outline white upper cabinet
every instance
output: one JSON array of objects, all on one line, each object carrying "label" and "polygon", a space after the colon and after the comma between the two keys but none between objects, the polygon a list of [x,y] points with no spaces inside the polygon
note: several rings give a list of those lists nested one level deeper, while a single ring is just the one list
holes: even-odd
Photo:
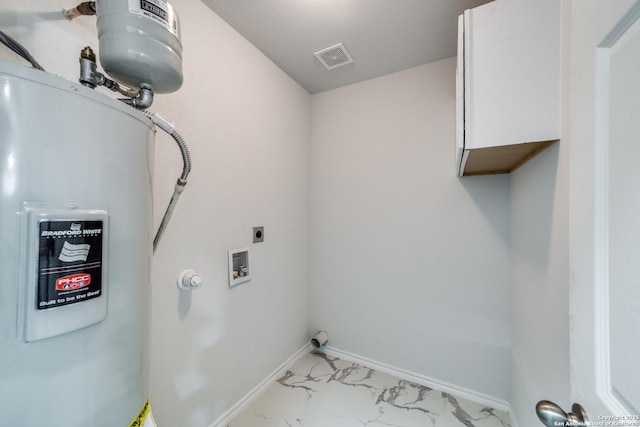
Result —
[{"label": "white upper cabinet", "polygon": [[457,160],[458,176],[510,172],[560,138],[560,2],[556,0],[496,0],[479,7],[467,10],[459,17],[459,29],[457,79]]}]

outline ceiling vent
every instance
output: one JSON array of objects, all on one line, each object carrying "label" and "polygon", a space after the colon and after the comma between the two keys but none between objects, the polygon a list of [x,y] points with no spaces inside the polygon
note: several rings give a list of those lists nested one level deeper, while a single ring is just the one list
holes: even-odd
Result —
[{"label": "ceiling vent", "polygon": [[314,54],[325,67],[329,70],[331,70],[341,66],[349,64],[354,62],[351,56],[347,51],[343,44],[340,43],[335,45],[319,51],[314,53]]}]

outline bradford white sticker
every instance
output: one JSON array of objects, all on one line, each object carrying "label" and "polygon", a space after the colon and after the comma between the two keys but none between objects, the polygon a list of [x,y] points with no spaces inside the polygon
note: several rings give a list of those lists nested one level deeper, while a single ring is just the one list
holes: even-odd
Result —
[{"label": "bradford white sticker", "polygon": [[68,221],[43,221],[39,223],[38,260],[38,280],[36,298],[36,309],[43,310],[78,303],[100,297],[102,293],[102,263],[103,221],[99,220],[89,221]]},{"label": "bradford white sticker", "polygon": [[164,26],[175,36],[180,39],[178,18],[172,6],[168,2],[161,0],[129,0],[129,11],[134,14],[147,18]]}]

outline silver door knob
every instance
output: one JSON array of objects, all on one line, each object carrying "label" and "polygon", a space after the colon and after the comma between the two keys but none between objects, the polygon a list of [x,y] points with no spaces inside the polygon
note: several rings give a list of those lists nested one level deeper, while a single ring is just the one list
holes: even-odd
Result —
[{"label": "silver door knob", "polygon": [[547,400],[542,400],[536,404],[536,412],[541,422],[548,427],[570,426],[586,426],[589,420],[585,409],[579,403],[573,403],[572,408],[572,412],[568,414],[564,411],[555,403]]}]

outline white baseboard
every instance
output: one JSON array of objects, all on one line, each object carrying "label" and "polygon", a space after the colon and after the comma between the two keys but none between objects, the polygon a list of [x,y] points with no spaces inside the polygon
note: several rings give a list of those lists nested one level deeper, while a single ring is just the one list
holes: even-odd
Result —
[{"label": "white baseboard", "polygon": [[237,402],[212,423],[208,427],[221,427],[225,426],[236,416],[247,407],[274,382],[280,377],[292,366],[305,355],[310,351],[311,344],[307,343],[291,357],[277,368],[271,374],[255,387],[246,395]]},{"label": "white baseboard", "polygon": [[428,387],[444,392],[449,393],[458,397],[496,409],[508,412],[513,416],[510,411],[510,406],[508,402],[504,400],[462,387],[409,371],[363,357],[331,347],[327,347],[325,353],[332,356],[368,367],[420,385]]}]

